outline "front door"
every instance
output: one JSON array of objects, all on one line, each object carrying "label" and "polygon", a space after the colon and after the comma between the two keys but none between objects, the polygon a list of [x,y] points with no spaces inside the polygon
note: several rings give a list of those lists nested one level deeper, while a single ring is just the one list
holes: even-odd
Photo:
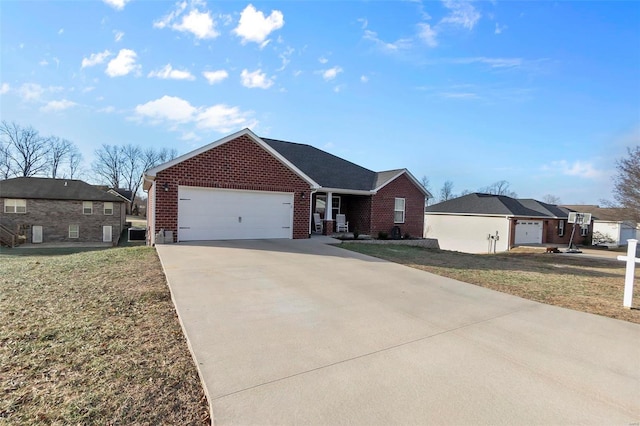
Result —
[{"label": "front door", "polygon": [[112,226],[103,226],[103,242],[112,242]]},{"label": "front door", "polygon": [[32,243],[42,243],[43,241],[43,227],[34,225],[32,228]]}]

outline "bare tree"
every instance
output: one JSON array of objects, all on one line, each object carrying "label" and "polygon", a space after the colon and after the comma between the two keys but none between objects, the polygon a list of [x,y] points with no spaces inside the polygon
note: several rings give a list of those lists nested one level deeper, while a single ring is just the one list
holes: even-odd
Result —
[{"label": "bare tree", "polygon": [[93,164],[93,169],[98,176],[102,179],[102,181],[113,188],[119,188],[121,183],[125,162],[123,157],[122,150],[119,146],[103,144],[101,148],[97,149],[95,153],[96,158]]},{"label": "bare tree", "polygon": [[38,132],[32,127],[23,127],[14,122],[10,123],[3,121],[0,127],[0,136],[2,139],[1,143],[7,145],[10,166],[12,175],[24,177],[28,177],[40,174],[45,174],[49,166],[48,160],[49,148],[49,144],[48,139],[41,137]]},{"label": "bare tree", "polygon": [[69,178],[72,179],[79,177],[80,173],[81,173],[80,169],[82,161],[82,155],[78,149],[76,148],[69,153],[68,160],[68,166]]},{"label": "bare tree", "polygon": [[[430,182],[427,176],[423,176],[420,183],[427,192],[431,193],[430,184]],[[430,199],[429,197],[425,197],[425,206],[428,206],[430,201]]]},{"label": "bare tree", "polygon": [[446,201],[451,199],[456,198],[456,197],[453,192],[453,182],[449,180],[448,180],[444,182],[443,186],[440,191],[440,202]]},{"label": "bare tree", "polygon": [[55,136],[49,137],[49,155],[50,175],[52,178],[56,178],[63,162],[68,161],[70,155],[76,148],[72,142],[66,139],[62,139]]},{"label": "bare tree", "polygon": [[554,195],[550,194],[545,194],[547,195],[543,196],[543,201],[548,204],[559,205],[561,202],[560,198]]},{"label": "bare tree", "polygon": [[616,162],[618,174],[615,178],[613,194],[615,200],[636,222],[640,222],[640,145],[632,148],[627,148],[628,157],[622,158]]},{"label": "bare tree", "polygon": [[4,142],[0,141],[0,179],[7,179],[12,176],[11,160],[9,148],[9,145],[5,144]]},{"label": "bare tree", "polygon": [[501,195],[510,197],[517,198],[517,193],[509,189],[510,183],[506,180],[502,180],[494,183],[486,187],[479,189],[479,192],[482,192],[495,195]]}]

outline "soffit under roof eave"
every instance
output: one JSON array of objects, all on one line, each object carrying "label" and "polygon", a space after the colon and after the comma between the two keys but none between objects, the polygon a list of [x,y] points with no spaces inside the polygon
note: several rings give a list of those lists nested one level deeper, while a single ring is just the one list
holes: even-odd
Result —
[{"label": "soffit under roof eave", "polygon": [[334,194],[353,195],[373,195],[377,192],[370,190],[358,190],[339,188],[327,188],[318,186],[320,187],[314,188],[316,192],[330,192]]}]

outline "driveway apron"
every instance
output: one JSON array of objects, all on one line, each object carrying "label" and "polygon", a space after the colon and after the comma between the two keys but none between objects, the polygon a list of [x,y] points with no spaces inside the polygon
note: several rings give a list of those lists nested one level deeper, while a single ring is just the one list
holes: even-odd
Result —
[{"label": "driveway apron", "polygon": [[205,387],[215,424],[315,424],[319,425],[460,424],[631,424],[640,422],[640,325],[537,303],[344,250],[312,240],[250,240],[161,245],[157,248],[181,322]]}]

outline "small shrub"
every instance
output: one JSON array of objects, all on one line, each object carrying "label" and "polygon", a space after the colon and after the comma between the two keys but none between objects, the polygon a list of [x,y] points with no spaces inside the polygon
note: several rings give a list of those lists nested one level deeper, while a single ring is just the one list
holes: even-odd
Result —
[{"label": "small shrub", "polygon": [[378,234],[378,239],[382,240],[386,240],[388,237],[388,233],[384,231],[379,231]]},{"label": "small shrub", "polygon": [[406,239],[410,239],[411,237],[409,233],[407,232],[405,233],[403,238]]},{"label": "small shrub", "polygon": [[355,229],[354,228],[353,235],[354,240],[357,240],[360,234],[359,235],[359,230]]}]

